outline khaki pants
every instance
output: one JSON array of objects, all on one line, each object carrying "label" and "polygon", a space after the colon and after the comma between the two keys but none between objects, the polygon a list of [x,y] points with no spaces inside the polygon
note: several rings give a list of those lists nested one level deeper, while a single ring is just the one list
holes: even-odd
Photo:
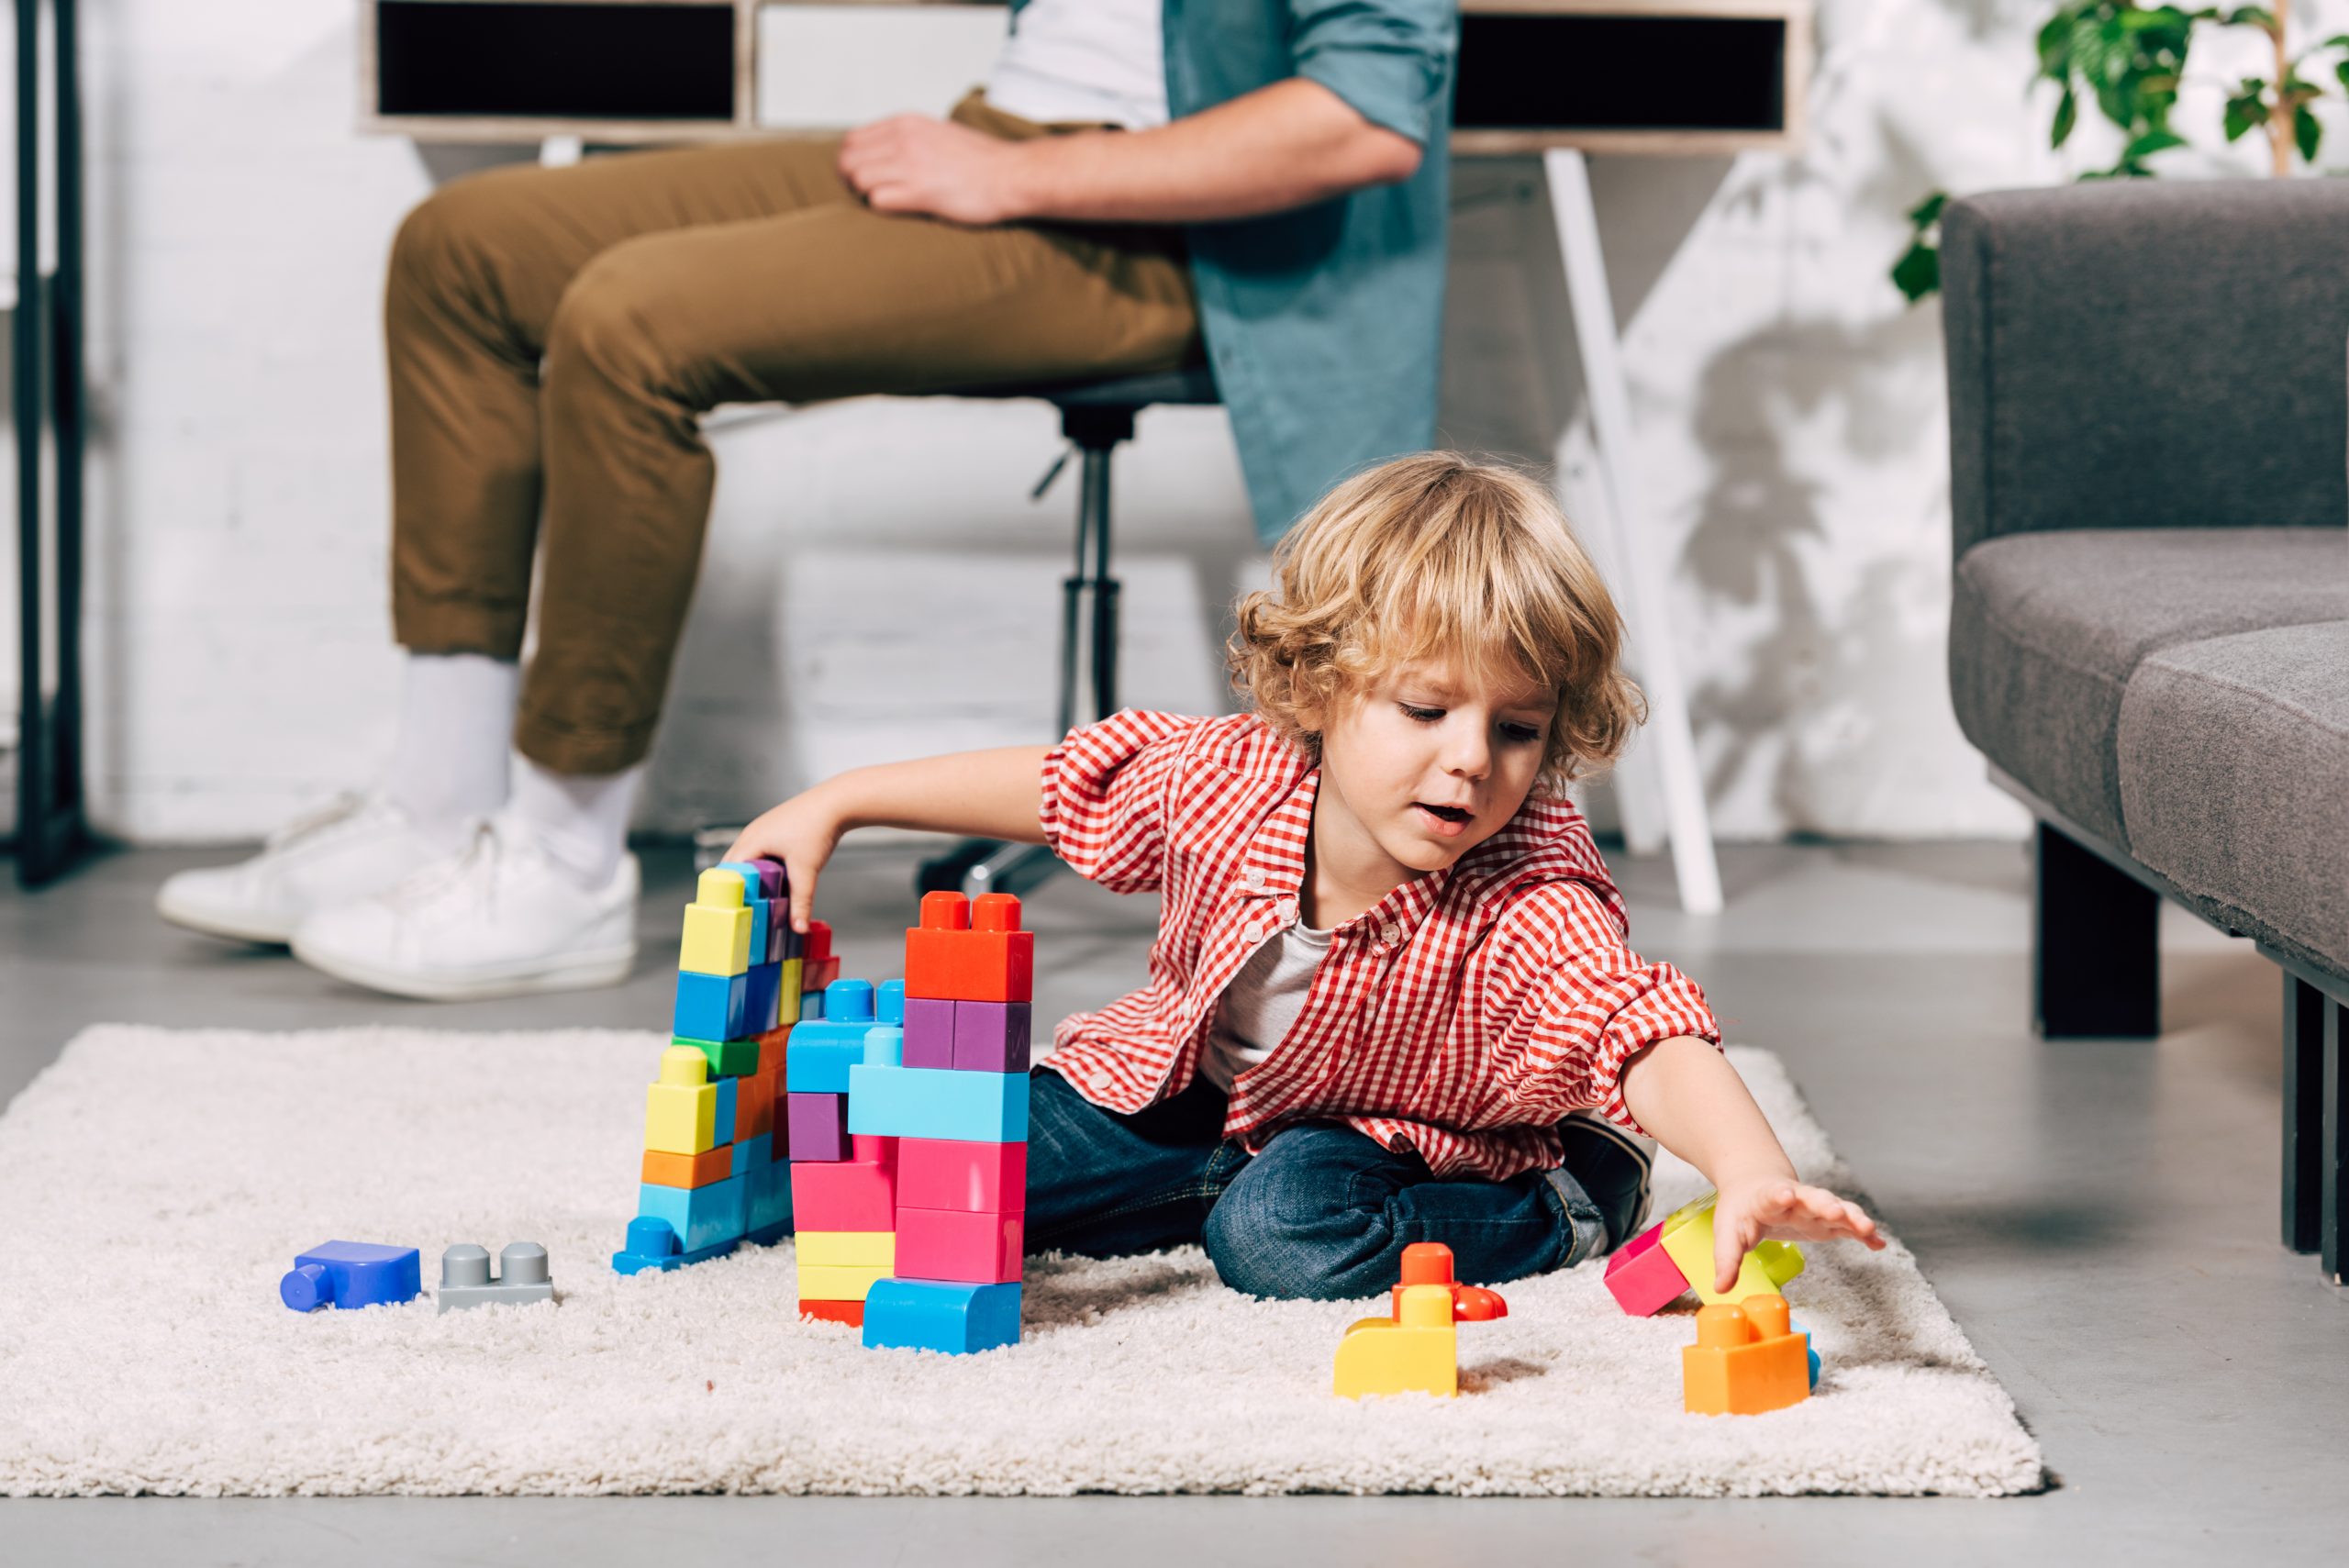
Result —
[{"label": "khaki pants", "polygon": [[[409,650],[518,658],[543,515],[544,567],[536,652],[523,685],[515,744],[535,762],[566,774],[609,773],[647,755],[702,550],[715,470],[696,417],[718,404],[949,392],[1175,368],[1200,354],[1195,306],[1178,237],[1163,229],[1034,225],[978,228],[870,211],[836,174],[837,139],[762,141],[594,159],[565,169],[507,168],[454,182],[409,215],[394,247],[385,309],[393,432],[395,634]],[[974,94],[953,111],[960,122],[1007,139],[1052,131],[989,108]]]}]

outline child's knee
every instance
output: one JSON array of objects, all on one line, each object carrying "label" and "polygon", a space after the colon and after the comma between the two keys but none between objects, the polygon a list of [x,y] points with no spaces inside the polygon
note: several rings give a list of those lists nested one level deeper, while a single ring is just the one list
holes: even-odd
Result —
[{"label": "child's knee", "polygon": [[1235,1187],[1223,1195],[1209,1212],[1203,1226],[1202,1241],[1223,1283],[1234,1289],[1254,1296],[1280,1299],[1348,1299],[1378,1294],[1393,1284],[1399,1251],[1383,1215],[1351,1211],[1337,1206],[1303,1220],[1283,1212],[1279,1207]]}]

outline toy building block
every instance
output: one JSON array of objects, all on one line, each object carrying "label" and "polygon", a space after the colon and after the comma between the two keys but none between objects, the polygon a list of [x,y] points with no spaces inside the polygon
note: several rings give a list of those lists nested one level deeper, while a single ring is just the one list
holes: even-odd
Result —
[{"label": "toy building block", "polygon": [[1737,1303],[1708,1304],[1697,1313],[1698,1342],[1684,1348],[1684,1403],[1687,1412],[1705,1415],[1757,1414],[1786,1407],[1809,1397],[1809,1335],[1793,1330],[1784,1296],[1764,1293]]},{"label": "toy building block", "polygon": [[1789,1319],[1789,1332],[1803,1337],[1806,1344],[1807,1375],[1809,1390],[1815,1392],[1820,1378],[1821,1367],[1820,1358],[1808,1329],[1799,1322]]},{"label": "toy building block", "polygon": [[736,1084],[735,1142],[772,1133],[774,1124],[774,1097],[783,1076],[781,1072],[753,1072],[730,1082]]},{"label": "toy building block", "polygon": [[796,1303],[797,1313],[805,1319],[842,1324],[854,1328],[862,1328],[865,1309],[863,1301],[824,1301],[801,1298]]},{"label": "toy building block", "polygon": [[534,1242],[514,1242],[501,1250],[497,1276],[492,1279],[488,1251],[476,1244],[461,1244],[443,1251],[440,1285],[436,1298],[438,1313],[491,1304],[524,1305],[554,1299],[545,1248]]},{"label": "toy building block", "polygon": [[688,1188],[703,1186],[734,1174],[735,1146],[721,1145],[690,1155],[649,1149],[643,1154],[640,1179],[643,1184]]},{"label": "toy building block", "polygon": [[849,1128],[852,1132],[985,1142],[1024,1142],[1028,1138],[1030,1082],[1027,1073],[996,1073],[866,1064],[850,1070]]},{"label": "toy building block", "polygon": [[749,1167],[746,1193],[745,1240],[758,1245],[774,1245],[789,1233],[793,1219],[793,1185],[790,1163],[771,1159]]},{"label": "toy building block", "polygon": [[922,1209],[905,1207],[902,1197],[896,1218],[895,1273],[899,1278],[972,1283],[1008,1283],[1021,1278],[1024,1215]]},{"label": "toy building block", "polygon": [[946,1070],[953,1065],[955,1003],[947,999],[908,998],[905,1002],[904,1037],[901,1054],[903,1066]]},{"label": "toy building block", "polygon": [[738,1240],[731,1238],[694,1251],[682,1251],[674,1229],[663,1218],[641,1215],[629,1224],[623,1249],[612,1256],[611,1266],[618,1274],[630,1275],[648,1271],[669,1271],[731,1253],[740,1245]]},{"label": "toy building block", "polygon": [[778,1024],[781,984],[780,963],[752,963],[745,978],[745,1033],[754,1035]]},{"label": "toy building block", "polygon": [[776,1014],[776,1026],[786,1029],[800,1019],[802,1006],[803,962],[798,957],[786,957],[781,963],[779,969],[779,992]]},{"label": "toy building block", "polygon": [[904,983],[900,978],[883,981],[874,990],[874,1020],[877,1024],[903,1029],[907,998]]},{"label": "toy building block", "polygon": [[907,930],[906,983],[907,997],[1028,1003],[1032,994],[1033,933],[1019,929],[1020,902],[1010,895],[986,894],[974,904],[957,892],[933,892],[923,896],[919,926]]},{"label": "toy building block", "polygon": [[852,1231],[816,1230],[802,1227],[796,1238],[797,1262],[804,1266],[880,1267],[885,1274],[889,1273],[896,1253],[896,1236],[892,1230]]},{"label": "toy building block", "polygon": [[673,1035],[688,1040],[725,1041],[755,1032],[748,1027],[746,973],[721,977],[680,970],[672,1028]]},{"label": "toy building block", "polygon": [[1018,1343],[1020,1330],[1021,1287],[1016,1284],[958,1284],[889,1278],[876,1283],[865,1296],[862,1341],[866,1348],[925,1349],[949,1353],[972,1353]]},{"label": "toy building block", "polygon": [[[873,1231],[894,1229],[899,1175],[896,1163],[880,1158],[852,1158],[842,1162],[794,1163],[790,1168],[791,1204],[797,1224],[811,1230]],[[860,1139],[856,1144],[878,1141]]]},{"label": "toy building block", "polygon": [[793,1162],[845,1161],[849,1156],[848,1096],[841,1094],[792,1092],[786,1092],[786,1118],[789,1145]]},{"label": "toy building block", "polygon": [[746,1229],[749,1172],[743,1171],[718,1182],[690,1189],[651,1184],[640,1185],[639,1216],[662,1219],[678,1237],[681,1249],[688,1253],[742,1238]]},{"label": "toy building block", "polygon": [[826,1300],[864,1301],[874,1284],[892,1275],[888,1265],[833,1265],[813,1264],[801,1261],[796,1267],[797,1298],[802,1301]]},{"label": "toy building block", "polygon": [[712,1084],[715,1094],[713,1116],[713,1143],[731,1143],[737,1140],[737,1115],[740,1101],[739,1078],[717,1078]]},{"label": "toy building block", "polygon": [[866,1032],[876,1027],[874,987],[866,981],[853,979],[838,981],[824,993],[824,1017],[801,1022],[793,1029],[788,1047],[786,1074],[791,1090],[802,1093],[847,1094],[849,1069],[864,1060]]},{"label": "toy building block", "polygon": [[673,1045],[662,1052],[660,1080],[648,1087],[644,1143],[645,1149],[690,1156],[703,1152],[716,1146],[718,1087],[709,1082],[707,1060],[694,1047]]},{"label": "toy building block", "polygon": [[1350,1326],[1341,1342],[1333,1373],[1333,1393],[1356,1399],[1366,1395],[1419,1391],[1446,1398],[1457,1395],[1457,1323],[1507,1317],[1507,1304],[1495,1291],[1457,1284],[1451,1250],[1439,1242],[1407,1246],[1401,1262],[1402,1280],[1392,1291],[1389,1317],[1361,1319]]},{"label": "toy building block", "polygon": [[724,867],[714,867],[698,877],[696,899],[685,907],[680,950],[679,970],[705,975],[731,976],[745,973],[750,966],[754,915],[748,906],[742,878]]},{"label": "toy building block", "polygon": [[733,1146],[736,1155],[735,1164],[738,1171],[750,1170],[774,1162],[772,1134],[760,1134],[740,1140]]},{"label": "toy building block", "polygon": [[807,932],[799,938],[803,991],[820,992],[840,975],[839,960],[832,951],[832,931],[828,922],[811,919]]},{"label": "toy building block", "polygon": [[1692,1288],[1704,1304],[1741,1301],[1753,1295],[1776,1294],[1803,1270],[1801,1251],[1790,1242],[1765,1240],[1746,1254],[1731,1292],[1715,1292],[1713,1212],[1718,1195],[1708,1194],[1675,1211],[1619,1250],[1609,1261],[1605,1276],[1609,1289],[1627,1314],[1648,1317]]},{"label": "toy building block", "polygon": [[996,1143],[905,1138],[897,1145],[897,1199],[908,1208],[1024,1214],[1028,1145],[1023,1142]]},{"label": "toy building block", "polygon": [[352,1310],[376,1304],[395,1304],[412,1299],[420,1293],[420,1260],[418,1249],[332,1240],[300,1254],[280,1282],[280,1299],[289,1308],[305,1313],[327,1307]]},{"label": "toy building block", "polygon": [[988,1073],[1027,1073],[1030,1063],[1031,1004],[1028,1002],[999,1002],[958,1000],[953,1003],[953,1040],[952,1066],[958,1070]]},{"label": "toy building block", "polygon": [[691,1047],[702,1052],[708,1062],[711,1080],[742,1076],[757,1070],[758,1042],[755,1034],[748,1037],[715,1041],[673,1035],[672,1044]]}]

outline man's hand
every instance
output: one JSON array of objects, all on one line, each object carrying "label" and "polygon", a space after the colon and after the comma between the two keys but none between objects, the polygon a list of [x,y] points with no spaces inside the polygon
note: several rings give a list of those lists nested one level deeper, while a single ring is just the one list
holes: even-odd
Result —
[{"label": "man's hand", "polygon": [[1856,1206],[1823,1189],[1780,1176],[1768,1176],[1724,1183],[1719,1190],[1713,1218],[1716,1253],[1716,1292],[1732,1289],[1744,1254],[1765,1238],[1818,1240],[1846,1238],[1858,1240],[1874,1251],[1886,1247],[1874,1220]]},{"label": "man's hand", "polygon": [[1011,221],[1024,217],[1015,192],[1023,143],[998,139],[963,126],[917,114],[899,114],[849,131],[844,139],[838,162],[840,174],[874,211],[934,217],[976,228]]}]

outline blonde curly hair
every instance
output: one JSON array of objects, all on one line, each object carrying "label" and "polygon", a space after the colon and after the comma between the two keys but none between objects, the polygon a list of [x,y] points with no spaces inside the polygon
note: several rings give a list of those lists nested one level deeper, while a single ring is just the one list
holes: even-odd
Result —
[{"label": "blonde curly hair", "polygon": [[1470,676],[1491,685],[1523,679],[1557,694],[1536,786],[1554,791],[1602,770],[1617,757],[1645,714],[1640,692],[1620,668],[1623,628],[1613,601],[1546,487],[1517,469],[1432,450],[1393,460],[1342,482],[1289,532],[1274,552],[1275,591],[1243,595],[1226,657],[1232,685],[1265,721],[1319,762],[1320,736],[1312,722],[1402,668],[1431,662],[1455,662]]}]

